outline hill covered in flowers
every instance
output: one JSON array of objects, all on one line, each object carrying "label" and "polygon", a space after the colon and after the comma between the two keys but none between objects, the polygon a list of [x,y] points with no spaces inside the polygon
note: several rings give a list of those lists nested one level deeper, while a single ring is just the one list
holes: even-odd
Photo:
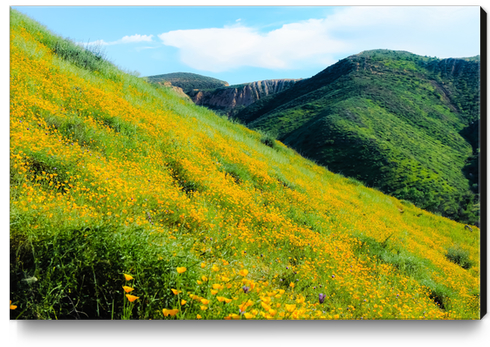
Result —
[{"label": "hill covered in flowers", "polygon": [[178,96],[169,88],[157,87],[117,69],[96,52],[86,50],[56,36],[22,14],[12,10],[10,45],[10,290],[11,319],[478,319],[480,314],[479,297],[480,273],[480,230],[432,214],[315,165],[281,143],[221,117]]}]

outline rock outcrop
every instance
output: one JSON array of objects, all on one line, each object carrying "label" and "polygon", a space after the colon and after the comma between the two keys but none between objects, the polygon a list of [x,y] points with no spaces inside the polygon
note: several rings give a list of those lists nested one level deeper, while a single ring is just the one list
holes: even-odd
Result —
[{"label": "rock outcrop", "polygon": [[262,98],[272,94],[278,93],[294,85],[300,79],[276,79],[259,81],[246,84],[219,88],[212,90],[202,90],[196,89],[188,93],[195,104],[203,106],[229,114],[234,110],[243,108],[253,103]]}]

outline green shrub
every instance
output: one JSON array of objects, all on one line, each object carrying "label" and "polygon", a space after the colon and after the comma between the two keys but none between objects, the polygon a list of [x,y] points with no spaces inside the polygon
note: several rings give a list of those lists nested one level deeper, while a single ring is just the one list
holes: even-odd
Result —
[{"label": "green shrub", "polygon": [[459,265],[464,269],[469,269],[472,265],[471,261],[469,259],[469,252],[460,248],[459,246],[453,246],[447,250],[446,257],[449,260],[454,263]]},{"label": "green shrub", "polygon": [[53,48],[51,47],[54,53],[67,61],[75,64],[85,69],[88,69],[92,71],[100,69],[100,65],[105,61],[105,55],[101,46],[88,46],[84,47],[77,45],[71,41],[65,40],[58,40],[54,42]]}]

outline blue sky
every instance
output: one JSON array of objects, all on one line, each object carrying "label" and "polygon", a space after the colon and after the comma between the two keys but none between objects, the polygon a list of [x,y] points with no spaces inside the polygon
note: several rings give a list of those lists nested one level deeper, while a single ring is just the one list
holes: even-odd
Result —
[{"label": "blue sky", "polygon": [[268,6],[262,7],[226,6],[149,6],[145,7],[125,6],[77,7],[47,6],[13,6],[43,24],[56,34],[86,44],[98,44],[103,48],[109,60],[127,71],[138,71],[142,77],[173,72],[191,72],[214,77],[234,84],[274,78],[305,78],[313,75],[341,59],[364,50],[381,48],[410,51],[417,54],[440,57],[465,57],[479,54],[479,6],[460,7],[450,6],[429,7],[415,6],[405,7],[361,6],[357,7],[301,6]]}]

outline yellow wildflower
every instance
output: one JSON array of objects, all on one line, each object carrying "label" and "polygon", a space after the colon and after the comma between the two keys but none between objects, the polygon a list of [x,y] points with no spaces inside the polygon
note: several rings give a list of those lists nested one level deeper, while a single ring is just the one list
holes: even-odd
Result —
[{"label": "yellow wildflower", "polygon": [[250,319],[255,317],[250,313],[246,312],[244,315],[246,319]]},{"label": "yellow wildflower", "polygon": [[136,300],[140,298],[138,297],[130,294],[126,294],[127,299],[131,302],[135,301]]},{"label": "yellow wildflower", "polygon": [[12,301],[10,299],[10,310],[14,310],[18,307],[16,305],[12,305]]},{"label": "yellow wildflower", "polygon": [[126,293],[129,293],[135,289],[127,286],[122,286],[122,287]]},{"label": "yellow wildflower", "polygon": [[177,267],[177,271],[179,274],[183,273],[188,269],[185,267]]},{"label": "yellow wildflower", "polygon": [[132,276],[127,274],[123,274],[125,278],[126,281],[129,281],[133,279],[133,277]]},{"label": "yellow wildflower", "polygon": [[248,271],[249,270],[244,269],[242,270],[240,270],[239,273],[240,275],[245,277],[246,275],[247,277]]}]

